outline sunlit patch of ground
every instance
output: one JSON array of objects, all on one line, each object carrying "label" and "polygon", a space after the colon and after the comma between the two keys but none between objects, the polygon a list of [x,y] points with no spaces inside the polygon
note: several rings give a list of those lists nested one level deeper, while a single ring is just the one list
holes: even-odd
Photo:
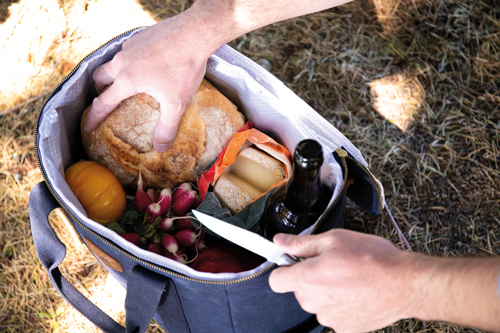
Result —
[{"label": "sunlit patch of ground", "polygon": [[20,103],[33,97],[43,98],[84,56],[113,37],[125,31],[140,26],[156,23],[135,0],[79,0],[66,3],[56,0],[22,0],[9,6],[9,16],[0,27],[0,74],[0,110],[7,110]]},{"label": "sunlit patch of ground", "polygon": [[[95,282],[88,290],[88,298],[102,310],[121,325],[125,325],[125,313],[124,308],[125,294],[125,290],[110,274],[104,274],[99,268]],[[66,331],[76,333],[98,332],[95,326],[85,317],[73,307],[65,307],[65,310],[58,319],[58,323],[61,331]]]},{"label": "sunlit patch of ground", "polygon": [[[403,0],[372,0],[370,1],[373,6],[375,10],[377,20],[382,28],[384,34],[388,34],[392,32],[396,27],[404,23],[400,15],[397,15],[398,10],[402,1]],[[419,5],[424,1],[422,0],[412,0],[408,3],[411,3],[415,10],[418,10]]]},{"label": "sunlit patch of ground", "polygon": [[419,110],[422,104],[424,95],[423,90],[417,79],[408,73],[399,73],[381,78],[371,82],[370,87],[374,102],[374,109],[385,118],[405,132],[411,124],[414,116]]}]

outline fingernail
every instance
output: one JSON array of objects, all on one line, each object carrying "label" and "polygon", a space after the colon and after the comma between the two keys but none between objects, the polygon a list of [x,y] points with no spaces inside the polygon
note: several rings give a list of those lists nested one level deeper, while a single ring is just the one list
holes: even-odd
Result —
[{"label": "fingernail", "polygon": [[290,234],[279,233],[274,236],[273,241],[278,244],[284,245],[288,244],[290,240],[292,237],[292,235]]},{"label": "fingernail", "polygon": [[170,148],[171,145],[169,144],[165,144],[158,143],[154,144],[154,147],[157,152],[162,153],[166,151]]}]

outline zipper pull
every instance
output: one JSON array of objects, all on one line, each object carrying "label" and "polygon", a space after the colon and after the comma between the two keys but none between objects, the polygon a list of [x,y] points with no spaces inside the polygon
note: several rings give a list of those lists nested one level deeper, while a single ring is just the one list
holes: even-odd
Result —
[{"label": "zipper pull", "polygon": [[346,158],[348,155],[348,153],[343,149],[339,147],[335,151],[340,158]]}]

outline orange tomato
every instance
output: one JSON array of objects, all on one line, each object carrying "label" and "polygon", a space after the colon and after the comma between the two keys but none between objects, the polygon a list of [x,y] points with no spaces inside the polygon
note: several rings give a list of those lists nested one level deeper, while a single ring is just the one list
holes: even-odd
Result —
[{"label": "orange tomato", "polygon": [[74,164],[65,172],[65,180],[84,208],[89,218],[104,225],[106,225],[121,218],[125,212],[127,206],[125,192],[122,186],[114,174],[107,168],[93,161],[82,161]]}]

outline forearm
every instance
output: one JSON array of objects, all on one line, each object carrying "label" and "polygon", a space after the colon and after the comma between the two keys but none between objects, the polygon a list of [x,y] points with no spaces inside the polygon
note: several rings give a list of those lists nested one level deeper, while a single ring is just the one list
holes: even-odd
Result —
[{"label": "forearm", "polygon": [[474,327],[490,331],[500,332],[500,299],[499,290],[500,258],[440,258],[418,255],[414,265],[415,273],[418,277],[418,287],[414,290],[417,294],[416,299],[420,297],[420,303],[415,306],[414,316],[422,320],[445,321]]},{"label": "forearm", "polygon": [[204,52],[212,53],[220,46],[246,33],[267,25],[288,19],[320,11],[347,3],[352,0],[276,0],[272,1],[266,0],[197,0],[193,6],[177,16],[182,19],[186,31],[189,31],[199,43]]}]

